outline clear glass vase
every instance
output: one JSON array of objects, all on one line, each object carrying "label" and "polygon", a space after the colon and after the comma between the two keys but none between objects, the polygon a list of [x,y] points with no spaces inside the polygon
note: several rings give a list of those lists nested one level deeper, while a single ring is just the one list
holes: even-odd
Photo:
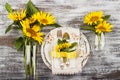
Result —
[{"label": "clear glass vase", "polygon": [[105,45],[105,39],[103,31],[101,34],[96,34],[95,37],[95,50],[103,50]]},{"label": "clear glass vase", "polygon": [[34,44],[34,46],[31,42],[31,44],[25,44],[24,49],[24,66],[26,77],[27,80],[31,79],[35,79],[36,77],[36,59],[37,49],[37,45]]}]

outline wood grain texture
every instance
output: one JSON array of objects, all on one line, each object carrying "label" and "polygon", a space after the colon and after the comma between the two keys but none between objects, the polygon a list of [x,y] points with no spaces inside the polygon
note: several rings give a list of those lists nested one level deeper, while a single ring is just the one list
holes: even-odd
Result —
[{"label": "wood grain texture", "polygon": [[[120,0],[32,0],[36,7],[43,11],[51,12],[54,16],[56,16],[58,23],[62,25],[64,27],[74,27],[78,28],[78,26],[82,25],[83,19],[86,14],[91,11],[96,11],[103,10],[105,14],[111,14],[111,17],[109,21],[110,22],[114,25],[113,32],[105,34],[106,44],[105,49],[101,51],[97,51],[93,50],[94,39],[94,35],[93,33],[89,31],[85,31],[81,30],[87,37],[90,43],[91,49],[91,54],[89,59],[87,63],[83,69],[83,72],[81,73],[69,76],[55,75],[54,76],[51,72],[43,62],[41,58],[40,51],[37,55],[37,76],[38,80],[120,80]],[[25,75],[23,63],[23,52],[21,51],[17,52],[13,45],[15,37],[19,36],[20,34],[17,30],[13,30],[7,34],[4,33],[4,32],[6,28],[11,22],[7,17],[7,11],[6,11],[4,6],[6,2],[10,3],[14,9],[20,9],[24,8],[28,0],[0,0],[0,80],[25,80]],[[42,30],[46,33],[47,33],[54,28],[49,28]]]}]

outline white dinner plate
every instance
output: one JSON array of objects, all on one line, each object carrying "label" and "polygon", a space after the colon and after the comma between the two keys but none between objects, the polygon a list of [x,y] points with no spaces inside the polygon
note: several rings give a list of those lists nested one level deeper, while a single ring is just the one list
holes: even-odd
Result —
[{"label": "white dinner plate", "polygon": [[70,37],[70,41],[73,42],[78,42],[78,44],[83,53],[81,53],[83,54],[79,56],[79,58],[80,68],[82,66],[83,67],[86,63],[88,59],[89,56],[88,56],[90,53],[90,49],[88,41],[84,34],[81,32],[80,31],[80,30],[75,28],[69,27],[59,27],[61,28],[57,28],[52,30],[45,36],[44,41],[44,42],[41,47],[41,55],[44,62],[49,69],[53,68],[52,67],[51,62],[52,62],[51,57],[51,52],[53,49],[53,45],[57,43],[58,38],[59,38],[57,34],[59,33],[57,32],[62,32],[62,36],[64,33],[68,33]]}]

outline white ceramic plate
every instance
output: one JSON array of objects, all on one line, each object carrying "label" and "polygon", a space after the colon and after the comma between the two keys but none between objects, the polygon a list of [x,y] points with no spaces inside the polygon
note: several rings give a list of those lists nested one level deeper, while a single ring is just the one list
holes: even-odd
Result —
[{"label": "white ceramic plate", "polygon": [[82,65],[79,65],[83,67],[86,63],[88,59],[88,55],[90,54],[90,49],[88,41],[85,36],[86,35],[82,34],[83,33],[79,31],[79,29],[68,27],[59,27],[61,28],[57,28],[53,30],[52,30],[46,35],[44,40],[44,44],[42,44],[41,49],[41,55],[43,60],[47,67],[51,69],[52,68],[51,65],[52,67],[51,62],[51,55],[50,55],[52,48],[53,50],[53,45],[55,45],[56,44],[59,37],[58,34],[58,32],[61,32],[62,35],[67,32],[69,34],[70,38],[70,42],[78,42],[78,44],[80,48],[83,52],[82,55],[79,56],[79,58],[80,62],[78,62]]}]

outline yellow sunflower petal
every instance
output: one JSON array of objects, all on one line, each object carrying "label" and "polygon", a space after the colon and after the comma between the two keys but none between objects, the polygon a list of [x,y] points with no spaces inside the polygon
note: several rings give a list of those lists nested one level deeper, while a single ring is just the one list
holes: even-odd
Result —
[{"label": "yellow sunflower petal", "polygon": [[103,16],[103,12],[101,11],[94,11],[96,12],[91,12],[86,15],[84,19],[84,23],[91,25],[93,24],[97,24],[99,22],[103,21],[102,16]]},{"label": "yellow sunflower petal", "polygon": [[111,31],[112,25],[111,24],[106,22],[105,20],[104,22],[103,22],[99,24],[95,27],[96,31],[96,32],[100,34],[102,32],[111,32],[112,30]]},{"label": "yellow sunflower petal", "polygon": [[55,17],[51,15],[49,14],[51,13],[40,12],[37,14],[38,18],[37,20],[39,20],[37,21],[44,25],[54,24],[55,22]]},{"label": "yellow sunflower petal", "polygon": [[37,41],[41,44],[43,43],[43,38],[44,34],[42,32],[38,32],[36,37],[35,35],[33,38],[34,39]]},{"label": "yellow sunflower petal", "polygon": [[15,21],[19,20],[23,20],[26,16],[26,10],[22,10],[21,12],[19,11],[17,11],[9,13],[8,18],[10,18],[10,19]]},{"label": "yellow sunflower petal", "polygon": [[34,23],[37,19],[37,13],[36,13],[32,15],[30,19],[30,23]]},{"label": "yellow sunflower petal", "polygon": [[28,19],[24,19],[26,20],[23,20],[19,23],[21,24],[23,28],[30,28],[30,23]]},{"label": "yellow sunflower petal", "polygon": [[41,30],[39,25],[35,25],[31,28],[36,32],[37,32]]}]

